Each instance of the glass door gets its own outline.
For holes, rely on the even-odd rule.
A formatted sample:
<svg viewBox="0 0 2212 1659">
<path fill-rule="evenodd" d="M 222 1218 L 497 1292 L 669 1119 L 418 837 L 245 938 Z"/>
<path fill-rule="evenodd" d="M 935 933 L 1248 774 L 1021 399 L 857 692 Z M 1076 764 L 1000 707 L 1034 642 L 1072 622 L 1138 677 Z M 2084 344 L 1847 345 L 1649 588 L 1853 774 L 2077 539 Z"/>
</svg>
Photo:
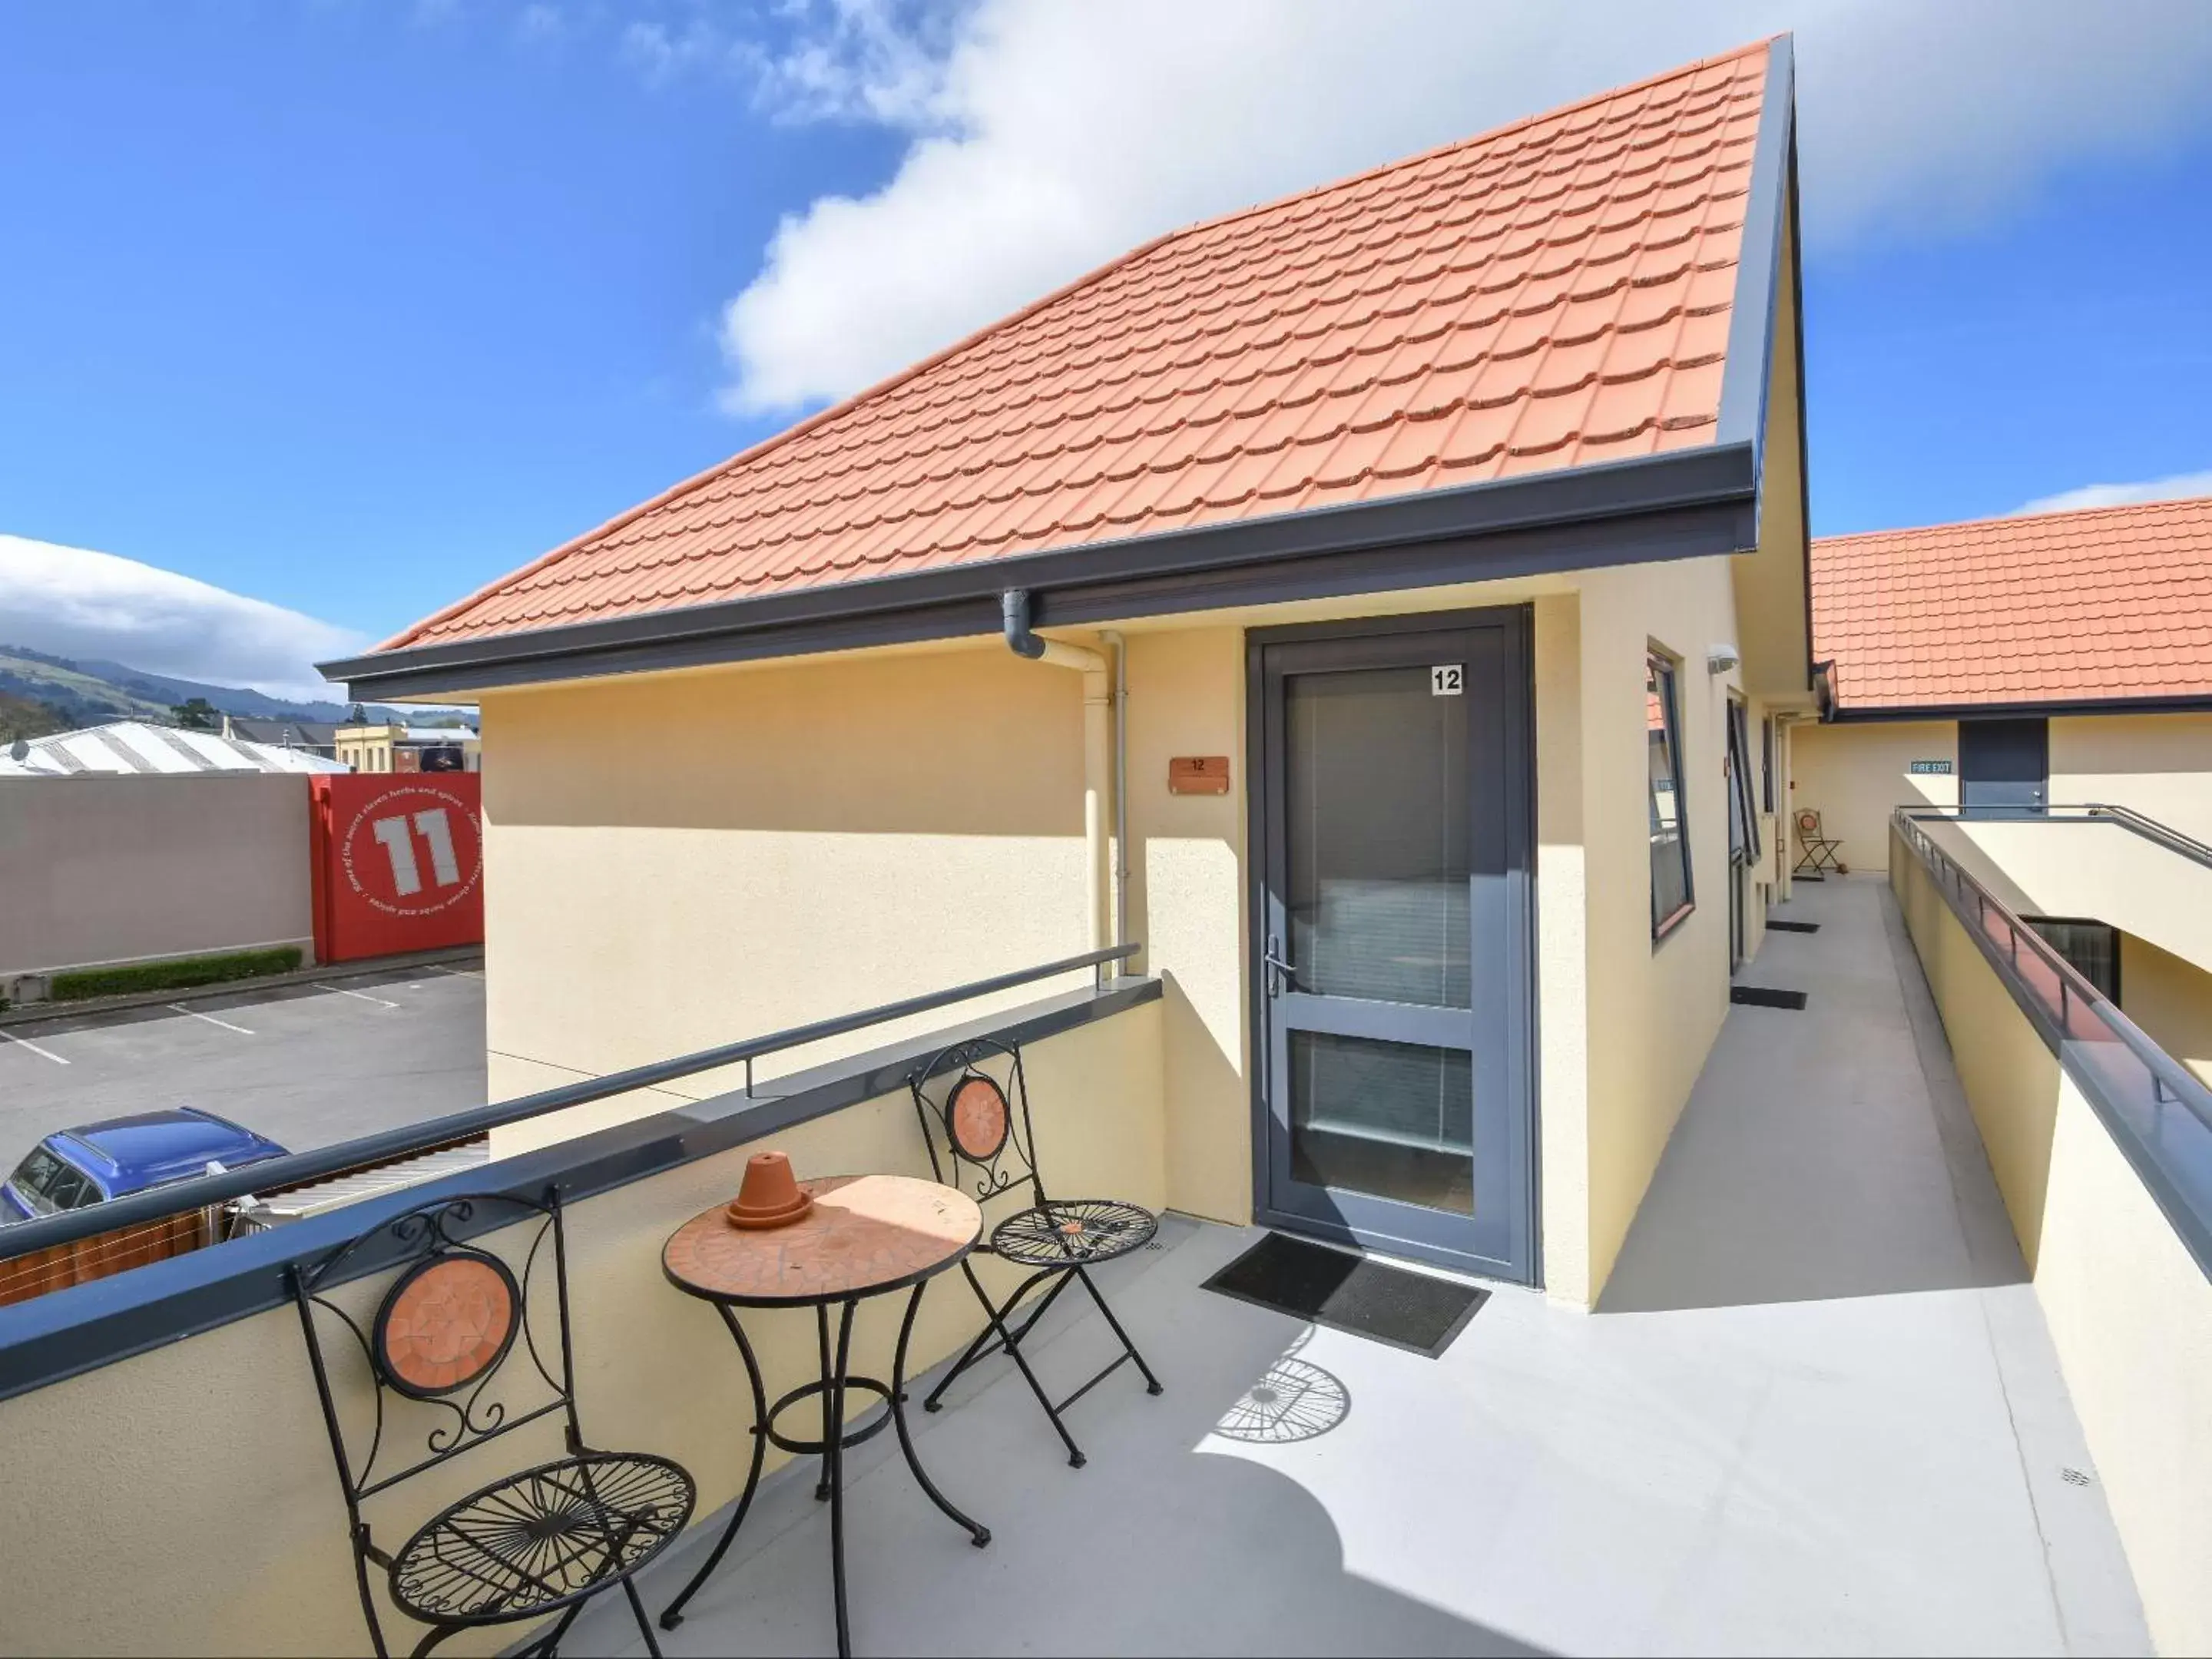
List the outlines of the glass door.
<svg viewBox="0 0 2212 1659">
<path fill-rule="evenodd" d="M 1528 836 L 1531 794 L 1525 612 L 1516 610 L 1320 630 L 1276 630 L 1254 635 L 1258 716 L 1255 794 L 1261 869 L 1255 971 L 1263 1024 L 1260 1164 L 1262 1218 L 1278 1224 L 1431 1257 L 1496 1275 L 1534 1281 Z"/>
</svg>

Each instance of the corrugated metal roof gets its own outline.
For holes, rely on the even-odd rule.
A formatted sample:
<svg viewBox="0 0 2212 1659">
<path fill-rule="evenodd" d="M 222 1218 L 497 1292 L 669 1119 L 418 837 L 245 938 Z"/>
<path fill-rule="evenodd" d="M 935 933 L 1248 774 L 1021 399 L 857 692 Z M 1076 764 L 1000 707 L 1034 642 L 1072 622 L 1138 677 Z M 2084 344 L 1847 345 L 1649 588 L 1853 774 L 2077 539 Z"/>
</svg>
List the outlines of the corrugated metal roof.
<svg viewBox="0 0 2212 1659">
<path fill-rule="evenodd" d="M 64 776 L 79 775 L 180 775 L 216 773 L 341 773 L 350 769 L 342 763 L 307 752 L 225 738 L 216 733 L 127 721 L 29 739 L 0 751 L 0 777 Z"/>
<path fill-rule="evenodd" d="M 1835 659 L 1838 708 L 1850 711 L 2212 696 L 2212 498 L 1999 519 L 1815 539 L 1812 550 L 1812 606 L 1815 658 Z"/>
<path fill-rule="evenodd" d="M 1765 42 L 1352 179 L 1165 236 L 905 373 L 673 489 L 399 635 L 386 650 L 697 605 L 1254 519 L 1709 446 L 1715 441 L 1753 165 L 1771 52 Z"/>
</svg>

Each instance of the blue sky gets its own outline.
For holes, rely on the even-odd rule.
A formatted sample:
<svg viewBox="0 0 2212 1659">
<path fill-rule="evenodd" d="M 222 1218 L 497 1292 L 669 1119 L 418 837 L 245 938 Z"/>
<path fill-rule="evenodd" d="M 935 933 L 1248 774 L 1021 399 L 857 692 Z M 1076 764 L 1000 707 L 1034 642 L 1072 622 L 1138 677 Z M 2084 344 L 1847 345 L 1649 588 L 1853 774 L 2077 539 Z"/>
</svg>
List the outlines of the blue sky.
<svg viewBox="0 0 2212 1659">
<path fill-rule="evenodd" d="M 1791 22 L 1775 0 L 1717 0 L 1700 22 L 1559 42 L 1496 25 L 1484 74 L 1393 88 L 1328 33 L 1353 11 L 1267 11 L 1279 41 L 1224 48 L 1214 70 L 1112 60 L 1138 25 L 1094 41 L 987 1 L 950 13 L 884 0 L 750 6 L 699 0 L 174 0 L 99 6 L 16 0 L 0 16 L 0 100 L 10 134 L 0 179 L 0 532 L 116 553 L 379 637 L 1156 228 L 1353 169 Z M 1842 531 L 1998 513 L 2069 489 L 2212 470 L 2212 118 L 2186 92 L 2212 39 L 2169 7 L 2095 64 L 2065 38 L 2030 39 L 2008 87 L 1910 87 L 1895 109 L 1867 109 L 1911 77 L 1863 66 L 1883 3 L 1827 0 L 1801 34 L 1809 232 L 1805 286 L 1815 531 Z M 1319 65 L 1352 89 L 1327 124 L 1240 112 L 1237 76 L 1294 82 Z M 1089 140 L 1111 153 L 1070 155 L 1051 125 L 1102 97 L 1155 118 Z M 1977 149 L 1948 136 L 1978 119 L 1996 137 Z M 1359 9 L 1389 50 L 1389 5 Z M 1194 100 L 1188 80 L 1209 72 L 1224 89 Z"/>
</svg>

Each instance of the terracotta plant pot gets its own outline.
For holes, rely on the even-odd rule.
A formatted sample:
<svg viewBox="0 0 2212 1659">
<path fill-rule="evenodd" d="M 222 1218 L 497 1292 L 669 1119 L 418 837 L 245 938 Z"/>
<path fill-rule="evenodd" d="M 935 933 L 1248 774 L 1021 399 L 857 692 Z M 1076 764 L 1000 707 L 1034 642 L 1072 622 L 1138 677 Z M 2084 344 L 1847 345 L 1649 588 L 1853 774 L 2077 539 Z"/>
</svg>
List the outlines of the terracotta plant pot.
<svg viewBox="0 0 2212 1659">
<path fill-rule="evenodd" d="M 753 1155 L 749 1160 L 738 1198 L 726 1208 L 730 1224 L 744 1230 L 769 1229 L 788 1224 L 803 1218 L 811 1207 L 813 1197 L 799 1188 L 787 1153 L 769 1152 Z"/>
</svg>

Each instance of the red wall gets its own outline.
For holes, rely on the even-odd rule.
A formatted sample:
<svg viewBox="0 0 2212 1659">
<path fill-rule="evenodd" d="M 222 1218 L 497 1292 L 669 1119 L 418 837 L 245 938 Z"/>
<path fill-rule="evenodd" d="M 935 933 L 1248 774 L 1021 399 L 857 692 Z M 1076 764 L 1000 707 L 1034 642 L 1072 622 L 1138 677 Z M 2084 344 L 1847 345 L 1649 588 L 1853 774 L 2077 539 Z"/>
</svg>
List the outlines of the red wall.
<svg viewBox="0 0 2212 1659">
<path fill-rule="evenodd" d="M 341 961 L 481 942 L 483 938 L 480 774 L 435 773 L 412 775 L 318 775 L 310 778 L 316 956 L 319 961 Z"/>
</svg>

